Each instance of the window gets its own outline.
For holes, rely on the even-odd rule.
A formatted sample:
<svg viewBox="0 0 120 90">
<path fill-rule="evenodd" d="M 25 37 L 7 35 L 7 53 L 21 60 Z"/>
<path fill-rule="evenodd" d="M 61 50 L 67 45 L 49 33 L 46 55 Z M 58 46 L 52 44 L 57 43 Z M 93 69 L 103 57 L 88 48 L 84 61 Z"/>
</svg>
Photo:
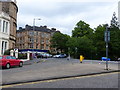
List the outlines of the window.
<svg viewBox="0 0 120 90">
<path fill-rule="evenodd" d="M 46 45 L 46 50 L 50 49 L 49 48 L 49 45 Z"/>
<path fill-rule="evenodd" d="M 38 44 L 36 44 L 36 50 L 38 48 Z"/>
<path fill-rule="evenodd" d="M 36 38 L 36 42 L 38 42 L 38 38 Z"/>
<path fill-rule="evenodd" d="M 44 44 L 44 39 L 41 39 L 41 44 Z"/>
<path fill-rule="evenodd" d="M 17 59 L 15 57 L 11 56 L 11 59 Z"/>
<path fill-rule="evenodd" d="M 43 37 L 45 36 L 44 33 L 43 34 L 42 32 L 41 37 L 45 38 Z"/>
<path fill-rule="evenodd" d="M 29 38 L 30 43 L 31 42 L 34 42 L 34 38 Z"/>
<path fill-rule="evenodd" d="M 13 56 L 7 56 L 6 59 L 17 59 Z"/>
<path fill-rule="evenodd" d="M 32 36 L 34 35 L 34 32 L 29 32 L 29 35 Z"/>
<path fill-rule="evenodd" d="M 28 47 L 33 48 L 33 44 L 29 44 L 31 45 Z"/>
<path fill-rule="evenodd" d="M 0 56 L 0 60 L 1 59 L 4 57 Z"/>
<path fill-rule="evenodd" d="M 8 31 L 8 22 L 4 21 L 3 22 L 3 31 L 1 32 L 7 33 Z"/>
<path fill-rule="evenodd" d="M 41 45 L 41 49 L 44 50 L 44 45 Z"/>
<path fill-rule="evenodd" d="M 49 44 L 49 40 L 46 40 L 46 44 Z"/>
<path fill-rule="evenodd" d="M 3 21 L 3 32 L 5 32 L 5 21 Z"/>
<path fill-rule="evenodd" d="M 5 47 L 4 45 L 6 51 L 7 47 L 7 42 L 5 42 Z"/>
<path fill-rule="evenodd" d="M 12 59 L 11 56 L 7 56 L 6 59 Z"/>
<path fill-rule="evenodd" d="M 2 51 L 1 51 L 3 55 L 6 49 L 7 51 L 7 42 L 6 41 L 2 41 Z"/>
<path fill-rule="evenodd" d="M 36 33 L 37 37 L 39 35 L 37 31 Z"/>
<path fill-rule="evenodd" d="M 50 37 L 48 33 L 46 33 L 46 38 L 49 38 Z"/>
<path fill-rule="evenodd" d="M 6 22 L 5 31 L 7 34 L 8 30 L 8 22 Z"/>
</svg>

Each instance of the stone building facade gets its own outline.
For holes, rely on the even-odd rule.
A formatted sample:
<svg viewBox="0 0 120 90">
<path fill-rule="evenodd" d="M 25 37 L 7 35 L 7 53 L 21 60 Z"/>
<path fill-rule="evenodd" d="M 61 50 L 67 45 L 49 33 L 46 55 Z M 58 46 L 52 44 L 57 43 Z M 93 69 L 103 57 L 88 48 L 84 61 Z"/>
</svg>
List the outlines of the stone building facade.
<svg viewBox="0 0 120 90">
<path fill-rule="evenodd" d="M 16 4 L 16 0 L 12 1 L 13 0 L 0 0 L 0 13 L 4 12 L 4 13 L 8 14 L 10 18 L 9 22 L 10 26 L 8 27 L 10 28 L 9 31 L 10 29 L 9 33 L 10 31 L 9 36 L 9 47 L 7 48 L 15 48 L 16 39 L 16 35 L 17 23 L 17 16 L 18 8 Z"/>
<path fill-rule="evenodd" d="M 33 26 L 26 25 L 25 28 L 19 27 L 19 30 L 17 30 L 16 43 L 16 48 L 21 49 L 36 49 L 45 50 L 49 50 L 49 51 L 51 50 L 50 45 L 50 41 L 51 37 L 55 31 L 56 32 L 57 32 L 56 29 L 52 28 L 53 29 L 48 29 L 47 26 L 39 26 L 41 27 L 34 26 L 34 30 L 33 31 Z"/>
<path fill-rule="evenodd" d="M 3 12 L 0 12 L 0 55 L 3 55 L 5 51 L 5 50 L 9 49 L 9 43 L 10 29 L 10 19 L 9 15 Z"/>
</svg>

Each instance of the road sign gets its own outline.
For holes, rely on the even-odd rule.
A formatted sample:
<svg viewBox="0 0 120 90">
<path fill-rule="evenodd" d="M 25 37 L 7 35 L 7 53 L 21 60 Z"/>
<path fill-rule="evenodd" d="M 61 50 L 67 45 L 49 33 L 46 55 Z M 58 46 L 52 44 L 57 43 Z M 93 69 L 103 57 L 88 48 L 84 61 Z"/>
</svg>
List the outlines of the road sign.
<svg viewBox="0 0 120 90">
<path fill-rule="evenodd" d="M 104 36 L 105 42 L 109 42 L 110 40 L 110 31 L 105 31 Z"/>
</svg>

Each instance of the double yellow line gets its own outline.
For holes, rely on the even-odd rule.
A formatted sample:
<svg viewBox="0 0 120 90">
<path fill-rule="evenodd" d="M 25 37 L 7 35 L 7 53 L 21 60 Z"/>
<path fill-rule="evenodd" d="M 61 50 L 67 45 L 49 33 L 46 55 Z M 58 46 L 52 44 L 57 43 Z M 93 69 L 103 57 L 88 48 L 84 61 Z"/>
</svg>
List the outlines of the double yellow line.
<svg viewBox="0 0 120 90">
<path fill-rule="evenodd" d="M 56 79 L 50 80 L 38 81 L 34 82 L 36 81 L 32 82 L 30 82 L 17 84 L 6 85 L 0 86 L 0 88 L 8 88 L 17 86 L 24 85 L 35 84 L 47 82 L 53 82 L 63 80 L 67 80 L 76 79 L 85 78 L 94 77 L 106 75 L 115 74 L 119 74 L 120 72 L 114 72 L 110 73 L 106 73 L 93 75 L 83 76 L 72 77 L 66 78 Z"/>
</svg>

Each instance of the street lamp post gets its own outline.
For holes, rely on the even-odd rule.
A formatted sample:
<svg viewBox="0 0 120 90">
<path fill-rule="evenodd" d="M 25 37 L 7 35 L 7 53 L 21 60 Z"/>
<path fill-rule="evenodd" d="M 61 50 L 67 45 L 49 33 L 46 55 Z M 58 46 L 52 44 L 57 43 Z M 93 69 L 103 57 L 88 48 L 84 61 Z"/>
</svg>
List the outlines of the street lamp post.
<svg viewBox="0 0 120 90">
<path fill-rule="evenodd" d="M 34 18 L 33 21 L 33 32 L 35 29 L 35 20 L 42 20 L 39 18 Z"/>
<path fill-rule="evenodd" d="M 35 20 L 42 20 L 40 18 L 35 18 L 33 19 L 33 33 L 35 31 Z M 33 38 L 33 49 L 34 49 L 34 38 Z M 34 37 L 34 36 L 33 36 Z"/>
<path fill-rule="evenodd" d="M 34 34 L 34 31 L 35 31 L 35 20 L 41 20 L 40 18 L 35 18 L 33 19 L 33 41 L 32 42 L 33 42 L 32 44 L 33 44 L 32 46 L 33 46 L 33 49 L 34 49 L 34 41 L 35 39 L 34 39 L 35 34 Z M 33 54 L 32 54 L 32 57 L 33 57 Z M 34 50 L 33 51 L 34 51 Z"/>
<path fill-rule="evenodd" d="M 77 59 L 77 47 L 75 47 L 75 55 Z"/>
<path fill-rule="evenodd" d="M 68 47 L 68 56 L 67 60 L 70 60 L 70 47 Z"/>
</svg>

